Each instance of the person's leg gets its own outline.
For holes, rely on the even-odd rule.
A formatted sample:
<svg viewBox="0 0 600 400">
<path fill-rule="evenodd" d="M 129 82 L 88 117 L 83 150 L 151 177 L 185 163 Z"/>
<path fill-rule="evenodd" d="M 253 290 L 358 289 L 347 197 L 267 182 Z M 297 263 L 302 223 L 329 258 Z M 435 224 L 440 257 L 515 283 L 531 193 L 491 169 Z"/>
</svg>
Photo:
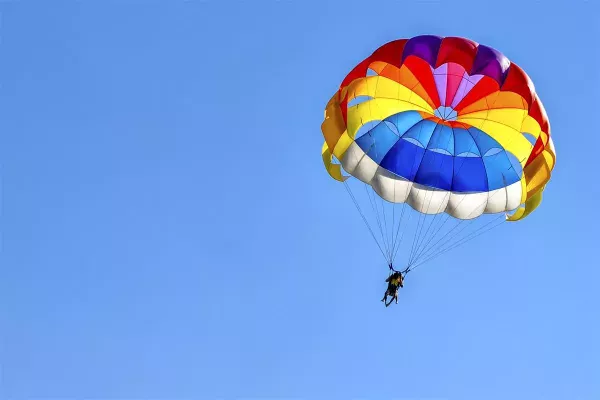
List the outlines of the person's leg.
<svg viewBox="0 0 600 400">
<path fill-rule="evenodd" d="M 390 282 L 389 284 L 388 282 L 388 286 L 385 293 L 384 298 L 380 301 L 384 302 L 386 301 L 388 296 L 392 296 L 393 294 L 393 287 Z"/>
</svg>

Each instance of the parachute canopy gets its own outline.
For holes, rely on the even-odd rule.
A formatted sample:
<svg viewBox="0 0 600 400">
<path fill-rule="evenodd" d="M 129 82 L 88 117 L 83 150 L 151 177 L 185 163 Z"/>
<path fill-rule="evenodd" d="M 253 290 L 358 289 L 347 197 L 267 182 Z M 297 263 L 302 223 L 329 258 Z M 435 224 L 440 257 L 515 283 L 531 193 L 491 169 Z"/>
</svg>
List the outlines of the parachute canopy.
<svg viewBox="0 0 600 400">
<path fill-rule="evenodd" d="M 407 204 L 419 213 L 434 215 L 443 213 L 460 220 L 471 220 L 486 214 L 502 213 L 508 221 L 520 221 L 537 208 L 556 161 L 548 117 L 530 79 L 522 69 L 496 50 L 464 38 L 424 35 L 385 44 L 356 66 L 346 77 L 327 105 L 322 130 L 325 142 L 322 148 L 322 157 L 328 172 L 336 180 L 344 182 L 351 176 L 368 185 L 380 197 L 390 204 Z"/>
</svg>

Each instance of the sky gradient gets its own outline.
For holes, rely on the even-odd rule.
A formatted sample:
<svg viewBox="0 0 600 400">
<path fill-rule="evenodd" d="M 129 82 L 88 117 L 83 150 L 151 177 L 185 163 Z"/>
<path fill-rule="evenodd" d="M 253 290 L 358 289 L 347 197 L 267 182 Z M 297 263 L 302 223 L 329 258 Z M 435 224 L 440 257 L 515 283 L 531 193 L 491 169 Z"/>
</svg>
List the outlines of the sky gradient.
<svg viewBox="0 0 600 400">
<path fill-rule="evenodd" d="M 0 1 L 0 178 L 2 198 L 0 272 L 0 399 L 287 399 L 591 400 L 600 398 L 600 301 L 597 244 L 599 232 L 597 170 L 600 139 L 595 122 L 600 81 L 597 70 L 600 8 L 597 2 L 465 1 L 148 1 Z M 499 50 L 529 73 L 549 115 L 558 161 L 541 206 L 526 220 L 494 230 L 416 270 L 401 292 L 400 304 L 387 309 L 379 302 L 388 270 L 343 187 L 328 176 L 320 159 L 323 108 L 349 70 L 384 42 L 419 35 L 463 36 Z"/>
</svg>

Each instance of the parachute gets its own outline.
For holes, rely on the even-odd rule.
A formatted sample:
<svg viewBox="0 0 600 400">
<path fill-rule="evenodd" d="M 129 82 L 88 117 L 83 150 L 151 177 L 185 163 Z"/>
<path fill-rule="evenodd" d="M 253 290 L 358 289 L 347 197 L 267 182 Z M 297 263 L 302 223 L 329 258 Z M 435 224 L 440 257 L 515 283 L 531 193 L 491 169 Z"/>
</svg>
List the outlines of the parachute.
<svg viewBox="0 0 600 400">
<path fill-rule="evenodd" d="M 547 115 L 530 79 L 521 68 L 495 49 L 464 38 L 424 35 L 385 43 L 350 71 L 326 106 L 322 130 L 324 138 L 322 157 L 326 170 L 333 179 L 342 183 L 388 264 L 393 265 L 399 252 L 408 258 L 403 263 L 407 272 L 504 223 L 523 220 L 539 206 L 557 160 Z"/>
</svg>

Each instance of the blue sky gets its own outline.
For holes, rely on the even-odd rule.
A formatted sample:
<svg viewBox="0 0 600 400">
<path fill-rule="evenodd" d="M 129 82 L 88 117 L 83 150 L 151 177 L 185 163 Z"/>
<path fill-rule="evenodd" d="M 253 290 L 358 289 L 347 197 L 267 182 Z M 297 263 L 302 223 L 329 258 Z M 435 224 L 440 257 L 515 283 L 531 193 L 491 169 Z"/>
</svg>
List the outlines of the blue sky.
<svg viewBox="0 0 600 400">
<path fill-rule="evenodd" d="M 518 400 L 600 399 L 600 333 L 597 248 L 599 187 L 594 183 L 600 140 L 594 121 L 600 84 L 597 71 L 600 8 L 595 2 L 479 1 L 253 1 L 17 1 L 0 3 L 0 172 L 2 188 L 0 296 L 0 399 L 64 398 L 201 399 L 233 398 Z M 391 40 L 427 33 L 467 37 L 498 49 L 529 72 L 549 114 L 559 162 L 540 209 L 521 223 L 498 228 L 416 270 L 402 291 L 400 305 L 385 309 L 380 302 L 387 268 L 342 187 L 329 178 L 320 161 L 322 109 L 348 71 L 381 44 Z"/>
</svg>

